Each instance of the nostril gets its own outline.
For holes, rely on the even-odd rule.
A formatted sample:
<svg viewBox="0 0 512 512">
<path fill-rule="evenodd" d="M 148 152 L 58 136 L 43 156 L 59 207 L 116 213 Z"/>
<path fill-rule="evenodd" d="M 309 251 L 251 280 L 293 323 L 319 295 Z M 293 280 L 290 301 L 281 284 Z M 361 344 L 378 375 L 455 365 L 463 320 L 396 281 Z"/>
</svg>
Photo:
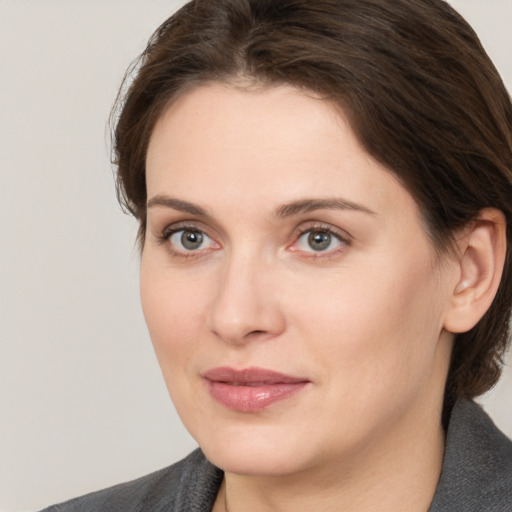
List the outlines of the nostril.
<svg viewBox="0 0 512 512">
<path fill-rule="evenodd" d="M 252 336 L 256 336 L 267 333 L 263 330 L 254 330 L 250 332 L 245 336 L 249 337 Z"/>
</svg>

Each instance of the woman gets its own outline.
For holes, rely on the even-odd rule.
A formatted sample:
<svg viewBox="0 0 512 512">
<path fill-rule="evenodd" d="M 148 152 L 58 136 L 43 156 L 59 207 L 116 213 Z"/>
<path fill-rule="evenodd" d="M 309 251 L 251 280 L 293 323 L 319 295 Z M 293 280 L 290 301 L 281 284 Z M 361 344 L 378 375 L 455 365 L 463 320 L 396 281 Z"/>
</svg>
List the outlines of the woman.
<svg viewBox="0 0 512 512">
<path fill-rule="evenodd" d="M 512 508 L 512 444 L 471 400 L 496 384 L 509 337 L 512 285 L 512 104 L 500 78 L 469 26 L 442 0 L 206 0 L 190 2 L 155 32 L 127 89 L 120 97 L 114 138 L 120 200 L 139 221 L 142 305 L 154 346 L 172 399 L 183 421 L 201 448 L 182 462 L 141 479 L 74 500 L 53 510 L 283 510 L 504 511 Z"/>
</svg>

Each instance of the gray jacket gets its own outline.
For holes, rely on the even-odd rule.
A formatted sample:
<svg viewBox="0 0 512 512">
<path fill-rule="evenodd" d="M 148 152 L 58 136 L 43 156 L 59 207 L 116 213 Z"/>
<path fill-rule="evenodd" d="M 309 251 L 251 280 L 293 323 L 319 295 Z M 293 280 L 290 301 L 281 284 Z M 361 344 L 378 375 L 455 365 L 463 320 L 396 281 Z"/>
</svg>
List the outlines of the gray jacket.
<svg viewBox="0 0 512 512">
<path fill-rule="evenodd" d="M 441 478 L 429 512 L 512 512 L 512 442 L 497 429 L 484 411 L 473 402 L 459 400 L 455 405 L 451 415 Z M 125 483 L 47 508 L 43 512 L 208 512 L 212 509 L 223 476 L 222 471 L 209 463 L 199 449 L 180 462 L 132 482 Z"/>
</svg>

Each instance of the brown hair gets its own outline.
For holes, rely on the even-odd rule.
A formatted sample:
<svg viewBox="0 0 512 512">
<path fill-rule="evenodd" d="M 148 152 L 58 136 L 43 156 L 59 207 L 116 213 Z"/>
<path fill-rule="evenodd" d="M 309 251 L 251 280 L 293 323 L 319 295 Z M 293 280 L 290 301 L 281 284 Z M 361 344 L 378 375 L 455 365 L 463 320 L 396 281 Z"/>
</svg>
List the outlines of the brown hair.
<svg viewBox="0 0 512 512">
<path fill-rule="evenodd" d="M 507 254 L 503 278 L 492 306 L 474 329 L 457 336 L 447 386 L 449 396 L 473 397 L 489 390 L 499 378 L 501 364 L 509 339 L 512 288 L 512 104 L 499 75 L 472 29 L 444 0 L 192 0 L 159 27 L 133 69 L 129 70 L 116 104 L 113 140 L 114 162 L 117 166 L 118 194 L 122 205 L 140 221 L 139 240 L 142 248 L 145 231 L 146 208 L 145 157 L 152 129 L 168 103 L 186 90 L 211 81 L 235 81 L 241 77 L 266 85 L 285 83 L 313 91 L 342 108 L 365 149 L 394 173 L 417 201 L 436 249 L 442 251 L 451 248 L 455 233 L 472 220 L 485 207 L 499 208 L 507 220 Z"/>
</svg>

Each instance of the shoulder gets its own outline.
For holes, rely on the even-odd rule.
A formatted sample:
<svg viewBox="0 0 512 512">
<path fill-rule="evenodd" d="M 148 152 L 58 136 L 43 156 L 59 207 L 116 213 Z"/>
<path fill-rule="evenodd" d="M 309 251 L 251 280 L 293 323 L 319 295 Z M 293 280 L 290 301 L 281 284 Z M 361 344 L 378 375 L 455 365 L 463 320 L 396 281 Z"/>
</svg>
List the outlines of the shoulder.
<svg viewBox="0 0 512 512">
<path fill-rule="evenodd" d="M 512 510 L 512 442 L 494 424 L 480 406 L 471 401 L 459 400 L 454 406 L 447 434 L 445 454 L 440 482 L 430 510 L 432 512 L 479 512 L 483 510 L 490 512 L 504 512 Z"/>
<path fill-rule="evenodd" d="M 211 510 L 222 479 L 222 471 L 212 465 L 198 448 L 182 461 L 138 479 L 85 495 L 60 504 L 49 507 L 41 512 L 95 512 L 99 511 L 118 512 L 137 512 L 148 510 L 156 512 L 160 511 Z"/>
</svg>

